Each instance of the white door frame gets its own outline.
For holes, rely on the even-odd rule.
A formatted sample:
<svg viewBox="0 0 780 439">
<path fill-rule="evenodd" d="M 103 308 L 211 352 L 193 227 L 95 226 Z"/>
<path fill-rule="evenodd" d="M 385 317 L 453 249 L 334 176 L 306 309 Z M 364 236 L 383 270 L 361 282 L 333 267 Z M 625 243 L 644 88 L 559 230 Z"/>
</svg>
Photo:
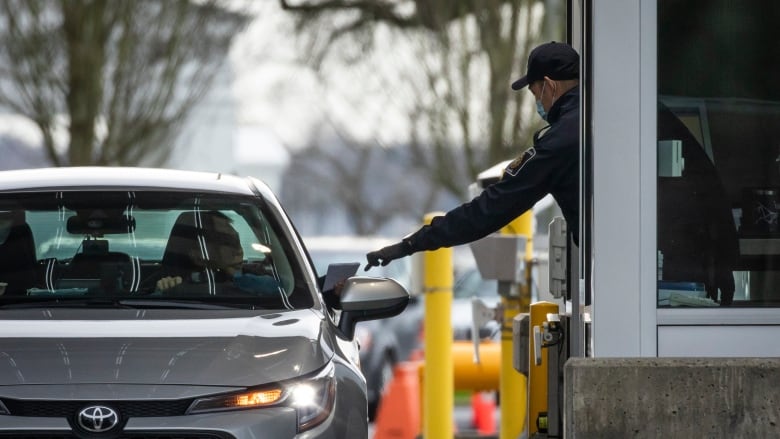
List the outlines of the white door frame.
<svg viewBox="0 0 780 439">
<path fill-rule="evenodd" d="M 592 76 L 589 82 L 592 112 L 588 129 L 592 147 L 593 221 L 591 225 L 592 271 L 585 277 L 593 291 L 591 343 L 593 355 L 597 357 L 637 357 L 657 356 L 656 317 L 656 159 L 655 155 L 657 98 L 656 51 L 656 0 L 592 0 L 590 45 Z"/>
</svg>

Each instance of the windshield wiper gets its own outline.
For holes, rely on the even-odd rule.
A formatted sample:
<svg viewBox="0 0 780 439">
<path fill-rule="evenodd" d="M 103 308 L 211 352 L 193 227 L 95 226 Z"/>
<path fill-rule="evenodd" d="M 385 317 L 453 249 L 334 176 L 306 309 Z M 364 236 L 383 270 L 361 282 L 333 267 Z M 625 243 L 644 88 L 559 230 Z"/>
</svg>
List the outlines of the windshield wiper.
<svg viewBox="0 0 780 439">
<path fill-rule="evenodd" d="M 121 307 L 136 308 L 178 309 L 193 309 L 216 310 L 221 310 L 241 308 L 253 308 L 253 306 L 245 303 L 231 303 L 227 302 L 215 303 L 186 300 L 165 300 L 143 299 L 124 299 L 117 302 Z"/>
<path fill-rule="evenodd" d="M 189 309 L 212 310 L 247 309 L 255 309 L 255 305 L 242 302 L 236 302 L 222 301 L 218 303 L 188 300 L 166 300 L 144 299 L 113 299 L 104 298 L 100 299 L 63 299 L 28 301 L 21 301 L 0 305 L 0 309 L 61 308 L 103 308 L 126 309 Z"/>
<path fill-rule="evenodd" d="M 116 300 L 110 299 L 54 299 L 52 300 L 27 300 L 3 304 L 0 308 L 7 309 L 42 308 L 134 308 L 131 306 L 126 306 Z"/>
</svg>

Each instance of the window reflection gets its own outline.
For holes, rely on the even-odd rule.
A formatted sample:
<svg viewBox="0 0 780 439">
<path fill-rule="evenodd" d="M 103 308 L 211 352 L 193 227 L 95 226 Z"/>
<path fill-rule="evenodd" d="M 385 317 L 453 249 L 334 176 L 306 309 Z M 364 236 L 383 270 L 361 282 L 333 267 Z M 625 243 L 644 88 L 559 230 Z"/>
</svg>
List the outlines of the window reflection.
<svg viewBox="0 0 780 439">
<path fill-rule="evenodd" d="M 775 78 L 780 66 L 776 25 L 780 7 L 773 2 L 735 2 L 727 0 L 689 1 L 659 0 L 658 61 L 658 302 L 659 306 L 780 306 L 780 137 L 780 84 Z"/>
<path fill-rule="evenodd" d="M 659 155 L 658 200 L 658 244 L 660 267 L 660 280 L 667 282 L 663 286 L 670 291 L 670 306 L 682 301 L 674 293 L 709 298 L 723 305 L 731 304 L 735 288 L 732 272 L 736 267 L 738 248 L 737 234 L 725 188 L 711 159 L 686 125 L 664 103 L 659 103 L 658 122 Z M 690 283 L 699 284 L 692 287 Z"/>
</svg>

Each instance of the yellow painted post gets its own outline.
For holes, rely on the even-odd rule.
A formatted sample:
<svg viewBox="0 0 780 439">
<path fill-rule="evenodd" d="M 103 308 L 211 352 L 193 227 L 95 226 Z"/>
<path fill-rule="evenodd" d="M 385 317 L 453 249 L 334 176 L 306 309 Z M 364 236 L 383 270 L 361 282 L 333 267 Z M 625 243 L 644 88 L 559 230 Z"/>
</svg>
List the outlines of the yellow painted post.
<svg viewBox="0 0 780 439">
<path fill-rule="evenodd" d="M 527 411 L 527 378 L 513 368 L 512 346 L 513 340 L 512 334 L 513 318 L 521 312 L 527 312 L 530 302 L 530 287 L 520 289 L 519 294 L 511 297 L 502 296 L 501 303 L 503 311 L 501 337 L 501 359 L 499 383 L 500 399 L 500 410 L 501 414 L 499 435 L 499 439 L 515 439 L 521 436 L 524 430 Z M 533 216 L 532 211 L 529 210 L 502 229 L 500 233 L 526 236 L 527 241 L 525 261 L 527 267 L 532 257 L 532 224 Z"/>
<path fill-rule="evenodd" d="M 430 252 L 425 252 L 423 256 L 423 290 L 425 294 L 424 339 L 425 363 L 425 373 L 423 385 L 423 438 L 428 439 L 452 439 L 454 435 L 453 420 L 454 403 L 452 346 L 453 340 L 451 317 L 453 276 L 452 248 L 445 248 Z M 429 225 L 435 214 L 426 214 L 425 223 Z"/>
<path fill-rule="evenodd" d="M 541 349 L 541 364 L 536 366 L 535 359 L 535 343 L 533 335 L 533 328 L 536 326 L 542 327 L 543 323 L 547 321 L 547 314 L 559 314 L 559 309 L 557 304 L 549 302 L 537 302 L 530 306 L 530 319 L 529 361 L 530 362 L 529 373 L 528 411 L 529 415 L 529 437 L 539 430 L 537 422 L 541 413 L 546 413 L 548 408 L 548 359 L 549 349 Z M 546 417 L 541 424 L 546 425 Z"/>
<path fill-rule="evenodd" d="M 516 315 L 521 312 L 518 300 L 502 298 L 502 303 L 504 311 L 502 326 L 501 353 L 501 361 L 499 379 L 500 403 L 500 422 L 499 439 L 514 439 L 519 438 L 524 430 L 527 411 L 527 378 L 514 369 L 512 354 L 512 318 L 508 314 Z"/>
<path fill-rule="evenodd" d="M 517 235 L 526 237 L 526 242 L 525 257 L 526 267 L 530 267 L 530 262 L 533 258 L 533 211 L 529 210 L 500 230 L 500 234 Z M 531 281 L 531 272 L 528 268 L 525 273 L 526 277 L 526 287 L 521 290 L 519 296 L 521 312 L 528 312 L 531 299 L 530 289 Z M 510 337 L 511 335 L 511 322 L 510 324 Z M 511 316 L 510 321 L 515 316 Z"/>
</svg>

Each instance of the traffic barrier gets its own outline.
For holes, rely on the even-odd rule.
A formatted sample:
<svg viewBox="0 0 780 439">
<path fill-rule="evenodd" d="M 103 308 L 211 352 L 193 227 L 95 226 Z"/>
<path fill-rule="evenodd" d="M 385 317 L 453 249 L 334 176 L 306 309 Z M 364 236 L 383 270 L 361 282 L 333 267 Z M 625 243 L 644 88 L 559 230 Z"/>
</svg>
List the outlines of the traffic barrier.
<svg viewBox="0 0 780 439">
<path fill-rule="evenodd" d="M 473 424 L 477 431 L 481 435 L 492 435 L 496 433 L 496 416 L 495 418 L 496 406 L 495 399 L 493 393 L 483 392 L 475 392 L 472 396 L 472 402 Z"/>
<path fill-rule="evenodd" d="M 421 431 L 421 421 L 420 417 L 421 409 L 420 396 L 421 392 L 419 374 L 420 362 L 401 362 L 396 365 L 393 378 L 379 404 L 376 418 L 374 439 L 416 439 Z"/>
<path fill-rule="evenodd" d="M 479 343 L 480 356 L 480 363 L 474 363 L 474 345 L 470 342 L 457 341 L 453 343 L 454 383 L 455 389 L 462 390 L 470 390 L 474 392 L 471 399 L 472 413 L 472 424 L 481 435 L 492 435 L 496 433 L 496 405 L 491 393 L 482 393 L 486 391 L 493 391 L 499 389 L 499 382 L 501 355 L 500 350 L 502 344 L 489 341 L 483 341 Z"/>
<path fill-rule="evenodd" d="M 453 341 L 452 353 L 454 372 L 454 389 L 459 390 L 490 391 L 499 389 L 499 382 L 501 355 L 501 344 L 497 342 L 483 341 L 479 343 L 480 363 L 474 363 L 474 345 L 469 341 Z"/>
</svg>

